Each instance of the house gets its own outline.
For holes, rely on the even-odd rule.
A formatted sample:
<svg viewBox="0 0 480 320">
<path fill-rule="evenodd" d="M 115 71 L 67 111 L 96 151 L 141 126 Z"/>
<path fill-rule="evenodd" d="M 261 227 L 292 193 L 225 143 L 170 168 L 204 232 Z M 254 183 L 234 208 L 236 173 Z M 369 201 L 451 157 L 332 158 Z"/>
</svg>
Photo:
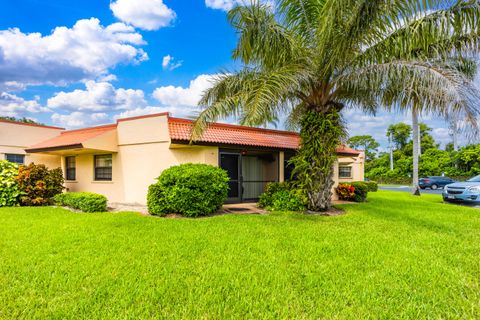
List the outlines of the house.
<svg viewBox="0 0 480 320">
<path fill-rule="evenodd" d="M 64 128 L 12 121 L 0 119 L 0 160 L 9 160 L 9 161 L 21 164 L 34 162 L 37 163 L 42 163 L 51 168 L 56 168 L 61 166 L 61 160 L 59 156 L 44 154 L 26 154 L 25 149 L 32 145 L 36 144 L 59 135 L 65 130 Z"/>
<path fill-rule="evenodd" d="M 114 124 L 74 130 L 64 130 L 60 128 L 35 126 L 35 130 L 46 130 L 42 137 L 33 139 L 37 135 L 37 131 L 31 130 L 27 132 L 26 125 L 9 123 L 6 129 L 4 121 L 0 125 L 0 133 L 7 132 L 9 145 L 18 145 L 17 149 L 0 149 L 0 153 L 24 155 L 24 162 L 34 161 L 46 164 L 50 167 L 62 167 L 66 178 L 65 186 L 70 191 L 88 191 L 103 194 L 112 202 L 145 204 L 148 186 L 153 183 L 163 170 L 174 165 L 185 163 L 204 163 L 223 167 L 230 176 L 229 202 L 239 202 L 257 199 L 268 182 L 283 181 L 290 177 L 291 169 L 288 165 L 288 161 L 294 154 L 299 144 L 299 135 L 291 132 L 216 123 L 209 126 L 202 138 L 191 145 L 190 140 L 191 120 L 171 117 L 168 113 L 157 114 L 121 119 Z M 339 159 L 335 167 L 335 182 L 343 181 L 364 180 L 364 153 L 345 147 L 339 147 L 337 151 Z M 28 143 L 28 135 L 32 136 L 31 143 Z M 22 138 L 21 142 L 17 142 L 18 137 Z"/>
</svg>

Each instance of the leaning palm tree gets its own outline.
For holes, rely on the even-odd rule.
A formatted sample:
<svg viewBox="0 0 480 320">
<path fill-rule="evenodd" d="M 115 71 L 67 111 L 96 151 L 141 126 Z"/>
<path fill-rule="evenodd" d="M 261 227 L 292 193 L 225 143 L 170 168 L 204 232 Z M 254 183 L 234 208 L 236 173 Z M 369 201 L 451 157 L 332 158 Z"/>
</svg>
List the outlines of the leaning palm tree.
<svg viewBox="0 0 480 320">
<path fill-rule="evenodd" d="M 480 32 L 480 6 L 479 1 L 411 0 L 279 0 L 273 5 L 252 1 L 251 5 L 236 7 L 229 12 L 228 17 L 239 36 L 237 47 L 233 50 L 233 58 L 243 64 L 242 70 L 220 74 L 213 82 L 213 87 L 205 92 L 200 102 L 205 108 L 198 117 L 192 132 L 192 140 L 199 138 L 210 122 L 233 115 L 244 125 L 258 126 L 274 118 L 286 117 L 287 128 L 300 128 L 300 149 L 293 161 L 299 184 L 308 194 L 308 208 L 313 211 L 323 211 L 330 208 L 333 182 L 333 167 L 336 160 L 336 147 L 344 141 L 346 131 L 341 112 L 347 108 L 357 108 L 373 114 L 382 107 L 390 108 L 419 106 L 430 112 L 446 114 L 452 111 L 462 111 L 472 123 L 477 115 L 475 92 L 467 78 L 453 66 L 459 61 L 477 52 Z"/>
</svg>

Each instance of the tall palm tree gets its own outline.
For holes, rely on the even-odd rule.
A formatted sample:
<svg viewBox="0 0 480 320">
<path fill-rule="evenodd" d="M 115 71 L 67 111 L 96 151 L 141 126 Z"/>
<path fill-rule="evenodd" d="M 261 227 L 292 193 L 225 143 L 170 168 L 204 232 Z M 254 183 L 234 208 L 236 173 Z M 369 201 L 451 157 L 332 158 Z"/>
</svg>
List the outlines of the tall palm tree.
<svg viewBox="0 0 480 320">
<path fill-rule="evenodd" d="M 413 150 L 412 154 L 413 162 L 413 172 L 412 176 L 413 194 L 416 195 L 420 195 L 419 178 L 419 162 L 421 154 L 421 143 L 420 128 L 418 118 L 422 108 L 419 108 L 417 104 L 411 107 L 412 117 L 412 132 Z M 473 81 L 477 72 L 477 65 L 474 60 L 461 57 L 456 57 L 450 64 L 459 71 L 458 72 L 462 73 L 467 80 Z M 446 115 L 445 120 L 450 121 L 462 115 L 462 107 L 460 106 L 459 108 L 451 110 Z M 466 126 L 473 131 L 477 130 L 475 121 L 470 121 L 470 125 Z"/>
<path fill-rule="evenodd" d="M 300 186 L 308 192 L 308 208 L 313 211 L 327 210 L 331 203 L 333 180 L 333 166 L 336 160 L 335 150 L 347 135 L 341 111 L 347 108 L 356 108 L 373 113 L 383 106 L 387 108 L 411 108 L 414 104 L 429 112 L 445 115 L 452 111 L 461 111 L 473 123 L 478 113 L 476 94 L 468 79 L 456 67 L 461 61 L 471 59 L 470 54 L 478 52 L 480 29 L 480 0 L 277 0 L 274 5 L 266 5 L 254 0 L 251 5 L 236 7 L 229 12 L 228 19 L 238 33 L 238 42 L 232 57 L 243 63 L 243 68 L 235 72 L 224 72 L 214 80 L 213 87 L 205 92 L 199 104 L 205 107 L 196 120 L 192 133 L 193 140 L 201 136 L 209 123 L 228 116 L 236 116 L 242 124 L 256 126 L 285 115 L 287 127 L 300 129 L 301 144 L 297 155 L 293 160 Z"/>
</svg>

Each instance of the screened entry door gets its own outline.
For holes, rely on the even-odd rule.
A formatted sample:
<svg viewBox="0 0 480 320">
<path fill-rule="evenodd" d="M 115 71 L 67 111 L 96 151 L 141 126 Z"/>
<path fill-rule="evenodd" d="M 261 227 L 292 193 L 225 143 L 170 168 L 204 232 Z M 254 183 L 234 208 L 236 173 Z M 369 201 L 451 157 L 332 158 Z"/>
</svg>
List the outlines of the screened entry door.
<svg viewBox="0 0 480 320">
<path fill-rule="evenodd" d="M 241 200 L 242 185 L 241 176 L 241 154 L 225 153 L 221 153 L 220 160 L 220 167 L 227 171 L 230 179 L 229 183 L 228 200 L 230 202 L 240 202 Z"/>
<path fill-rule="evenodd" d="M 220 152 L 220 167 L 228 173 L 230 179 L 229 184 L 230 189 L 228 195 L 228 202 L 256 201 L 264 191 L 267 183 L 270 182 L 278 181 L 278 164 L 274 155 L 270 153 L 257 151 L 246 155 L 234 152 Z"/>
</svg>

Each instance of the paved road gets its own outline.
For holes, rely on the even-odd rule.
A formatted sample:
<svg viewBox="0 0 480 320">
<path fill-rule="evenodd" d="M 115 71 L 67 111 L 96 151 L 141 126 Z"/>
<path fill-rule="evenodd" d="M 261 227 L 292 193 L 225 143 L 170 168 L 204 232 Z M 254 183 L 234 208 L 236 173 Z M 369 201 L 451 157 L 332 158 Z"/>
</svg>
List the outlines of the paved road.
<svg viewBox="0 0 480 320">
<path fill-rule="evenodd" d="M 408 186 L 379 186 L 379 190 L 395 191 L 406 192 L 412 192 L 412 187 Z M 426 190 L 421 190 L 421 193 L 436 194 L 437 194 L 441 195 L 443 190 L 443 189 L 432 190 L 430 189 L 424 189 Z"/>
<path fill-rule="evenodd" d="M 379 186 L 379 190 L 395 191 L 402 192 L 412 192 L 412 187 L 408 186 Z M 443 189 L 432 190 L 430 189 L 424 189 L 426 190 L 421 190 L 421 193 L 434 194 L 438 194 L 441 198 L 441 195 L 443 191 Z M 474 205 L 458 203 L 454 204 L 469 206 L 469 207 L 480 208 L 480 205 Z"/>
</svg>

